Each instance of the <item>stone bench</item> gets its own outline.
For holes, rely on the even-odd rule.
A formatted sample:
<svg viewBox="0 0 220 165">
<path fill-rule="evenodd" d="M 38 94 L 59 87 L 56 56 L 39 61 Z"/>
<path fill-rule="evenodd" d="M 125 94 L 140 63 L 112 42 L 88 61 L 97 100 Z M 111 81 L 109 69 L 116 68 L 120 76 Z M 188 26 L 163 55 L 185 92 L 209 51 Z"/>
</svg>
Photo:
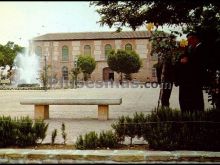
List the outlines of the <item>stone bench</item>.
<svg viewBox="0 0 220 165">
<path fill-rule="evenodd" d="M 35 110 L 34 118 L 37 119 L 49 119 L 49 105 L 98 105 L 98 120 L 108 120 L 109 116 L 109 105 L 120 105 L 122 102 L 122 98 L 112 99 L 107 98 L 97 99 L 73 99 L 67 98 L 69 99 L 59 98 L 53 98 L 49 99 L 45 98 L 32 98 L 28 99 L 24 99 L 20 101 L 20 104 L 25 105 L 34 105 L 34 112 Z"/>
</svg>

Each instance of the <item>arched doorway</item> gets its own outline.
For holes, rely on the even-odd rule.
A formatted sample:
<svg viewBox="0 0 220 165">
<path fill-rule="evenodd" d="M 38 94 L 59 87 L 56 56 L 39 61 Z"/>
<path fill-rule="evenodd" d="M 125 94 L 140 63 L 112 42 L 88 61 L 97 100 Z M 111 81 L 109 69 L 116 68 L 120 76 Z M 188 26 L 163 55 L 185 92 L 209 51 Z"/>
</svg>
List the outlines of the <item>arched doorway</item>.
<svg viewBox="0 0 220 165">
<path fill-rule="evenodd" d="M 108 67 L 107 67 L 103 69 L 103 80 L 106 81 L 113 80 L 114 82 L 114 71 L 113 71 Z"/>
</svg>

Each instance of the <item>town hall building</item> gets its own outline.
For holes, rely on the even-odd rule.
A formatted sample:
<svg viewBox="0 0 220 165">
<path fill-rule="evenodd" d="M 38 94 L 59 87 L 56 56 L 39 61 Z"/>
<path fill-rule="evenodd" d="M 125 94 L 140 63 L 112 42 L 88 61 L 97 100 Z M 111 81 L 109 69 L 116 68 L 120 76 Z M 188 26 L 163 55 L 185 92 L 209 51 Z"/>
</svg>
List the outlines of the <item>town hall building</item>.
<svg viewBox="0 0 220 165">
<path fill-rule="evenodd" d="M 156 71 L 153 66 L 157 61 L 157 57 L 151 56 L 151 52 L 150 33 L 146 31 L 124 31 L 122 32 L 91 32 L 69 33 L 51 33 L 43 35 L 33 38 L 30 42 L 30 51 L 40 56 L 40 61 L 42 70 L 45 65 L 45 58 L 46 60 L 46 64 L 50 66 L 50 68 L 48 71 L 48 75 L 54 79 L 61 80 L 70 80 L 70 74 L 71 69 L 75 67 L 74 64 L 75 61 L 79 55 L 90 55 L 95 58 L 96 63 L 96 67 L 91 75 L 90 80 L 97 81 L 106 81 L 110 80 L 119 81 L 120 75 L 110 69 L 107 63 L 107 53 L 112 49 L 134 50 L 140 57 L 142 61 L 142 66 L 138 73 L 131 74 L 133 79 L 146 82 L 147 81 L 156 81 Z M 82 75 L 79 75 L 79 80 L 82 79 Z"/>
</svg>

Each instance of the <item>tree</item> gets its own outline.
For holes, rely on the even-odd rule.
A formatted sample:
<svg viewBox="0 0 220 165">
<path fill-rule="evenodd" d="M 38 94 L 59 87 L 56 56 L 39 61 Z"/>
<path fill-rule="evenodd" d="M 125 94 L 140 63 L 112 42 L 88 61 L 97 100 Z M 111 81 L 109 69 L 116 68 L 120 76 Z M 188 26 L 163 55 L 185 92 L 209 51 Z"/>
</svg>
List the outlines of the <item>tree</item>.
<svg viewBox="0 0 220 165">
<path fill-rule="evenodd" d="M 152 33 L 151 42 L 152 40 L 152 49 L 151 53 L 152 55 L 156 55 L 158 58 L 158 62 L 155 66 L 155 67 L 157 71 L 157 75 L 158 83 L 160 83 L 162 88 L 160 90 L 160 98 L 158 101 L 158 108 L 159 106 L 160 100 L 162 104 L 162 107 L 169 107 L 169 100 L 171 93 L 173 85 L 174 79 L 174 65 L 176 60 L 180 54 L 181 52 L 179 49 L 179 45 L 176 40 L 174 35 L 166 33 L 162 31 L 156 31 Z"/>
<path fill-rule="evenodd" d="M 4 66 L 8 65 L 10 66 L 10 70 L 12 69 L 14 61 L 15 58 L 18 53 L 22 53 L 24 51 L 24 47 L 22 47 L 16 44 L 13 44 L 15 43 L 10 41 L 5 45 L 0 45 L 0 66 Z"/>
<path fill-rule="evenodd" d="M 220 68 L 220 58 L 217 54 L 218 44 L 215 43 L 220 39 L 220 1 L 210 0 L 195 0 L 191 1 L 183 0 L 175 1 L 169 0 L 150 0 L 146 1 L 94 1 L 89 4 L 98 7 L 97 12 L 100 14 L 101 18 L 99 22 L 102 26 L 107 25 L 110 27 L 114 26 L 119 29 L 116 31 L 121 31 L 122 27 L 125 26 L 132 28 L 134 30 L 139 27 L 148 23 L 154 23 L 157 27 L 167 25 L 169 26 L 172 25 L 181 27 L 184 33 L 188 33 L 190 31 L 195 31 L 201 34 L 201 38 L 207 47 L 207 50 L 210 50 L 207 60 L 206 68 L 209 72 L 212 78 L 207 88 L 212 91 L 212 85 L 216 78 L 217 72 Z M 218 100 L 220 103 L 220 91 L 217 96 L 219 97 L 213 100 Z M 218 92 L 220 89 L 219 84 L 217 84 L 218 88 Z M 214 96 L 211 91 L 212 98 Z"/>
<path fill-rule="evenodd" d="M 94 70 L 96 66 L 96 63 L 94 58 L 90 55 L 80 55 L 77 62 L 77 65 L 83 73 L 84 75 L 84 80 L 87 81 L 88 79 L 88 75 L 90 75 Z"/>
<path fill-rule="evenodd" d="M 51 67 L 51 65 L 47 65 L 42 68 L 44 69 L 40 71 L 40 77 L 39 78 L 45 90 L 45 92 L 47 88 L 49 83 L 48 71 Z"/>
<path fill-rule="evenodd" d="M 79 67 L 75 67 L 77 68 L 72 68 L 71 71 L 70 76 L 71 74 L 71 80 L 74 88 L 77 88 L 77 78 L 79 73 L 80 75 L 80 71 L 81 72 Z"/>
<path fill-rule="evenodd" d="M 142 63 L 139 56 L 136 52 L 132 51 L 119 50 L 118 49 L 116 53 L 115 50 L 112 50 L 108 56 L 107 62 L 111 70 L 118 72 L 116 73 L 121 73 L 121 82 L 122 80 L 122 73 L 128 75 L 132 73 L 136 73 L 138 72 L 140 68 Z"/>
<path fill-rule="evenodd" d="M 7 65 L 11 68 L 8 71 L 7 78 L 10 78 L 10 82 L 11 80 L 12 73 L 12 69 L 14 62 L 14 60 L 16 56 L 18 53 L 22 53 L 24 51 L 24 47 L 22 47 L 16 44 L 13 43 L 15 42 L 8 41 L 7 44 L 3 45 L 0 44 L 0 66 L 6 67 Z"/>
<path fill-rule="evenodd" d="M 99 7 L 96 11 L 100 14 L 101 18 L 98 22 L 102 25 L 107 25 L 110 27 L 115 26 L 119 28 L 119 29 L 124 26 L 128 26 L 134 30 L 138 27 L 143 25 L 148 22 L 154 22 L 156 26 L 171 25 L 176 25 L 185 26 L 193 28 L 199 24 L 206 24 L 211 22 L 212 24 L 219 25 L 219 15 L 220 2 L 213 0 L 197 0 L 191 1 L 181 0 L 177 1 L 163 0 L 150 0 L 146 1 L 96 1 L 90 2 L 90 4 Z M 214 19 L 218 22 L 213 22 Z"/>
</svg>

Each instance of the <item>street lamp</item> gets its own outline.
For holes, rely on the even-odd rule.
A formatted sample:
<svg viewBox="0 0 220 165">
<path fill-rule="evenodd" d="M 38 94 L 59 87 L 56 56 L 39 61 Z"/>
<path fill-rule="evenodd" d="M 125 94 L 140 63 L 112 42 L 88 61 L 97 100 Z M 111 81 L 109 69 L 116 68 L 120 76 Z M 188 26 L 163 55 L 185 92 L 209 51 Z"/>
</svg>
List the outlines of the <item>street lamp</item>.
<svg viewBox="0 0 220 165">
<path fill-rule="evenodd" d="M 79 57 L 75 56 L 74 61 L 74 88 L 77 88 L 77 78 L 78 72 L 77 74 L 78 71 L 77 65 L 78 59 L 78 58 Z"/>
<path fill-rule="evenodd" d="M 45 64 L 45 73 L 44 81 L 43 84 L 44 82 L 45 93 L 47 90 L 47 72 L 46 59 L 46 55 L 44 56 Z"/>
</svg>

